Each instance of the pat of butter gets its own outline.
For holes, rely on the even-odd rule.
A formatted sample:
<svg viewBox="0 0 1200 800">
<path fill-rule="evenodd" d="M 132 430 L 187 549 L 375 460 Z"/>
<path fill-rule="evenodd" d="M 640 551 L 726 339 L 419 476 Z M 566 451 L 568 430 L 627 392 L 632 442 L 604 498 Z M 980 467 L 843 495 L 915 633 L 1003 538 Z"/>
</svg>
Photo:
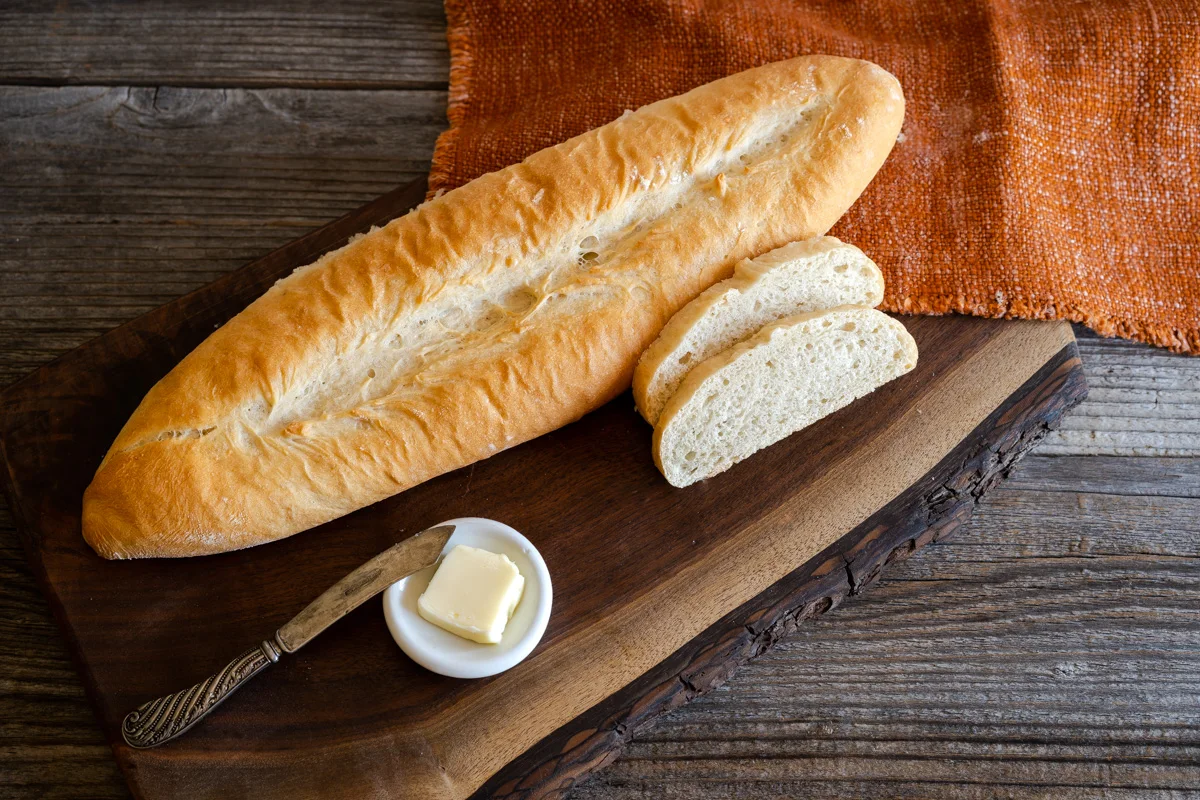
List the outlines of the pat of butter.
<svg viewBox="0 0 1200 800">
<path fill-rule="evenodd" d="M 478 643 L 499 643 L 508 622 L 520 600 L 526 582 L 516 566 L 507 556 L 464 545 L 457 545 L 445 556 L 425 591 L 418 599 L 417 606 L 421 617 L 451 633 Z"/>
</svg>

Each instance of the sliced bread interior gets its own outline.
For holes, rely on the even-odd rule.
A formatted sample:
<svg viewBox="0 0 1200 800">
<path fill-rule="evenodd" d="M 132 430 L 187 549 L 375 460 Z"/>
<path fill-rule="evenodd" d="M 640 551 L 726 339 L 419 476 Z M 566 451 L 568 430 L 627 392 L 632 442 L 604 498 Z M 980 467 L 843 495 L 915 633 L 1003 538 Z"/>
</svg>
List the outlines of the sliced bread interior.
<svg viewBox="0 0 1200 800">
<path fill-rule="evenodd" d="M 840 307 L 786 318 L 694 367 L 664 407 L 654 432 L 653 452 L 656 463 L 671 485 L 682 487 L 715 475 L 760 450 L 809 425 L 914 368 L 917 361 L 917 345 L 902 324 L 880 312 L 866 307 Z"/>
<path fill-rule="evenodd" d="M 790 244 L 738 264 L 732 277 L 714 285 L 675 314 L 640 360 L 634 373 L 633 390 L 638 409 L 647 421 L 654 425 L 667 401 L 693 366 L 752 335 L 768 323 L 800 313 L 845 305 L 876 306 L 883 300 L 884 280 L 879 268 L 858 248 L 832 237 L 824 236 Z"/>
</svg>

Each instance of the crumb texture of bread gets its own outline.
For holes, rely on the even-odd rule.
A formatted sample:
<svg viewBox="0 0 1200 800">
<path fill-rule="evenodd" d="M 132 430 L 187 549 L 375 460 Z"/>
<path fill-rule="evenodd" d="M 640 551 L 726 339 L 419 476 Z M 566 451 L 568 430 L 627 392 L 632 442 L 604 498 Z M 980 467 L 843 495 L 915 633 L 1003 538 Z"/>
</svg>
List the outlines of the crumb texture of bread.
<svg viewBox="0 0 1200 800">
<path fill-rule="evenodd" d="M 83 497 L 83 536 L 99 554 L 109 558 L 193 556 L 267 543 L 316 526 L 569 423 L 628 389 L 638 357 L 675 312 L 748 256 L 826 232 L 862 192 L 891 150 L 903 121 L 904 99 L 897 79 L 876 65 L 850 58 L 806 56 L 755 68 L 650 105 L 441 196 L 287 276 L 202 343 L 150 390 L 117 437 Z"/>
<path fill-rule="evenodd" d="M 768 323 L 800 313 L 849 305 L 875 307 L 883 300 L 884 278 L 876 264 L 856 247 L 828 235 L 792 243 L 752 259 L 743 260 L 735 268 L 733 276 L 708 288 L 673 317 L 638 362 L 633 381 L 634 398 L 641 415 L 654 426 L 664 406 L 692 367 L 754 334 Z"/>
<path fill-rule="evenodd" d="M 843 307 L 793 316 L 768 326 L 753 337 L 701 363 L 691 371 L 663 411 L 654 435 L 653 450 L 656 463 L 672 486 L 683 487 L 718 474 L 760 450 L 800 430 L 913 369 L 917 361 L 917 344 L 901 323 L 876 310 L 862 307 Z"/>
</svg>

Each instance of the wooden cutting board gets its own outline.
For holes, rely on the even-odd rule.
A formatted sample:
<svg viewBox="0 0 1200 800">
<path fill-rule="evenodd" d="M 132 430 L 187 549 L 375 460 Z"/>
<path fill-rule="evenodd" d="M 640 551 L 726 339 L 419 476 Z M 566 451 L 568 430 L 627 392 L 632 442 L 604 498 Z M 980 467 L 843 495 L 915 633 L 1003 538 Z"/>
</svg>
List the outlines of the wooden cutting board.
<svg viewBox="0 0 1200 800">
<path fill-rule="evenodd" d="M 186 353 L 280 277 L 359 232 L 403 213 L 424 198 L 424 185 L 406 186 L 212 284 L 69 353 L 4 392 L 0 423 L 5 488 L 30 558 L 62 627 L 100 720 L 135 796 L 146 798 L 552 797 L 609 759 L 642 724 L 721 683 L 738 664 L 762 652 L 799 621 L 824 612 L 875 579 L 883 567 L 946 533 L 966 518 L 977 501 L 1086 391 L 1069 325 L 1062 323 L 1003 322 L 956 317 L 904 319 L 922 350 L 916 371 L 714 479 L 684 490 L 671 489 L 651 465 L 649 428 L 637 417 L 629 394 L 559 431 L 428 483 L 318 529 L 247 551 L 193 559 L 107 563 L 93 554 L 80 537 L 80 496 L 112 439 L 144 393 Z M 554 611 L 544 640 L 527 662 L 492 680 L 464 681 L 434 676 L 407 660 L 389 638 L 378 601 L 360 608 L 297 656 L 280 661 L 178 743 L 136 752 L 119 739 L 119 720 L 137 704 L 202 679 L 291 617 L 319 592 L 389 544 L 440 521 L 459 516 L 496 517 L 526 534 L 544 554 L 555 584 Z"/>
</svg>

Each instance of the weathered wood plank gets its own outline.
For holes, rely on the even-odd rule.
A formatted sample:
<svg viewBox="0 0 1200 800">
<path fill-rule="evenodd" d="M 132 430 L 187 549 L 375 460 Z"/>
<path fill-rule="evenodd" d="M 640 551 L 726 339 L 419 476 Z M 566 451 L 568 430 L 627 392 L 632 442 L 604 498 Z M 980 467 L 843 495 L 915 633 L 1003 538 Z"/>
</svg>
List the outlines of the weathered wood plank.
<svg viewBox="0 0 1200 800">
<path fill-rule="evenodd" d="M 0 205 L 0 382 L 5 384 L 72 347 L 187 292 L 424 173 L 438 132 L 445 126 L 443 92 L 252 90 L 0 87 Z"/>
<path fill-rule="evenodd" d="M 0 103 L 7 111 L 0 121 L 3 210 L 5 221 L 25 226 L 165 222 L 178 226 L 219 223 L 231 228 L 256 224 L 294 225 L 323 221 L 426 172 L 436 135 L 445 127 L 445 93 L 398 90 L 366 93 L 350 91 L 71 87 L 0 87 Z"/>
<path fill-rule="evenodd" d="M 1200 456 L 1200 358 L 1176 356 L 1168 352 L 1116 339 L 1103 339 L 1077 326 L 1081 354 L 1089 369 L 1089 397 L 1042 446 L 1041 453 L 1049 455 Z"/>
<path fill-rule="evenodd" d="M 1045 492 L 1006 484 L 985 499 L 971 524 L 959 536 L 888 572 L 881 586 L 831 615 L 812 622 L 711 696 L 688 706 L 636 740 L 621 759 L 572 794 L 572 798 L 918 796 L 922 797 L 1071 796 L 1190 797 L 1200 786 L 1200 716 L 1195 677 L 1200 671 L 1200 553 L 1194 536 L 1200 498 L 1182 499 L 1166 514 L 1159 498 L 1095 493 L 1095 485 L 1066 459 L 1030 457 L 1028 473 L 1054 479 L 1061 491 Z M 1074 533 L 1059 518 L 1038 522 L 1050 510 L 1064 506 L 1062 491 L 1070 487 L 1102 502 L 1075 510 L 1078 525 L 1096 538 L 1088 550 L 1063 546 Z M 929 608 L 930 582 L 937 582 L 937 610 Z"/>
<path fill-rule="evenodd" d="M 1200 497 L 1200 458 L 1132 458 L 1117 456 L 1059 456 L 1054 458 L 1036 458 L 1023 461 L 1021 467 L 1005 484 L 1005 488 L 1050 492 L 1104 494 L 1137 496 Z M 1098 370 L 1094 362 L 1090 368 L 1084 364 L 1089 376 Z M 1047 455 L 1043 449 L 1039 449 L 1038 456 Z"/>
<path fill-rule="evenodd" d="M 1110 494 L 1091 491 L 1067 492 L 1017 491 L 997 491 L 997 497 L 989 499 L 986 513 L 974 527 L 969 542 L 961 543 L 954 551 L 959 559 L 971 558 L 993 564 L 1003 561 L 1027 563 L 1029 559 L 1068 558 L 1102 558 L 1117 555 L 1148 560 L 1200 559 L 1200 498 Z"/>
<path fill-rule="evenodd" d="M 25 2 L 6 2 L 0 12 L 4 46 L 0 48 L 0 83 L 124 85 L 363 87 L 380 88 L 445 88 L 449 65 L 444 13 L 441 0 L 406 0 L 402 3 L 381 3 L 362 0 L 332 4 L 315 0 L 299 2 L 139 3 L 98 4 L 81 2 Z"/>
<path fill-rule="evenodd" d="M 829 798 L 858 798 L 881 797 L 918 800 L 993 800 L 997 798 L 1020 798 L 1024 800 L 1080 800 L 1101 797 L 1111 800 L 1184 800 L 1195 796 L 1190 792 L 1117 788 L 1098 790 L 1094 788 L 1010 783 L 1000 786 L 990 784 L 976 785 L 951 781 L 937 783 L 890 780 L 881 783 L 839 778 L 806 781 L 796 780 L 765 786 L 740 780 L 695 782 L 680 780 L 665 784 L 652 784 L 647 788 L 631 785 L 602 789 L 603 794 L 590 795 L 611 800 L 700 800 L 706 798 L 770 800 L 823 800 Z M 798 764 L 790 774 L 794 776 L 810 765 Z M 570 795 L 571 799 L 590 797 L 580 793 Z"/>
</svg>

